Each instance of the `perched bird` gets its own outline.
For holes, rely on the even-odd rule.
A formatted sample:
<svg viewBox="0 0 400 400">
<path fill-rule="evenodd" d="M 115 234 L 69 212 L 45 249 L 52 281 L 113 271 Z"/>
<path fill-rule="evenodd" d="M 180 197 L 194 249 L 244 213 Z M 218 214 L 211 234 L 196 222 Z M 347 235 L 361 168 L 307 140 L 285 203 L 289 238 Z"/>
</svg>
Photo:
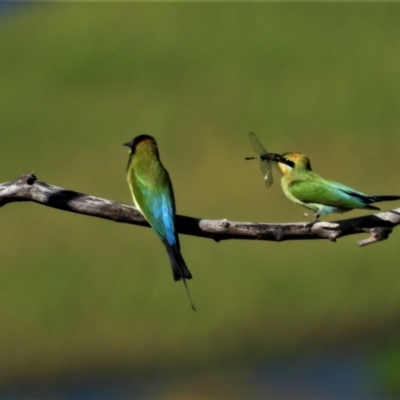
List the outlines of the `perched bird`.
<svg viewBox="0 0 400 400">
<path fill-rule="evenodd" d="M 168 173 L 161 162 L 156 141 L 151 135 L 143 134 L 136 137 L 130 142 L 122 144 L 130 148 L 130 152 L 127 167 L 127 181 L 136 207 L 146 219 L 159 237 L 165 245 L 171 264 L 173 275 L 175 281 L 183 280 L 193 311 L 195 309 L 188 290 L 186 279 L 191 279 L 192 275 L 188 269 L 180 251 L 180 245 L 175 226 L 175 203 L 173 190 L 170 178 Z"/>
<path fill-rule="evenodd" d="M 372 205 L 373 203 L 385 201 L 399 200 L 400 196 L 393 195 L 383 196 L 370 196 L 334 181 L 323 178 L 316 173 L 312 171 L 309 159 L 303 154 L 294 152 L 282 154 L 283 159 L 277 163 L 283 175 L 281 180 L 282 188 L 287 198 L 295 203 L 303 206 L 314 211 L 315 221 L 322 215 L 333 213 L 343 213 L 355 209 L 362 209 L 379 210 L 379 208 Z"/>
</svg>

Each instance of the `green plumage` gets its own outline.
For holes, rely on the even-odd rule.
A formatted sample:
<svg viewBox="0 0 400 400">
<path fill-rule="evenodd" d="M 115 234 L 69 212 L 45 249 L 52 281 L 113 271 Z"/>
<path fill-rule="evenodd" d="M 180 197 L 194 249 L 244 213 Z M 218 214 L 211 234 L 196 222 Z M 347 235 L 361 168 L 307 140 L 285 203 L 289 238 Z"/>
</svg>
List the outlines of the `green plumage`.
<svg viewBox="0 0 400 400">
<path fill-rule="evenodd" d="M 163 199 L 170 199 L 169 218 L 175 219 L 175 200 L 172 185 L 168 173 L 159 159 L 158 150 L 151 141 L 148 146 L 142 146 L 136 149 L 135 153 L 130 155 L 127 168 L 127 180 L 136 208 L 144 215 L 158 235 L 162 239 L 166 237 L 166 226 L 163 220 L 161 211 L 163 204 Z M 174 234 L 176 241 L 179 245 L 178 235 Z"/>
<path fill-rule="evenodd" d="M 285 193 L 288 197 L 290 196 L 292 200 L 308 204 L 311 203 L 318 203 L 327 206 L 337 207 L 343 209 L 365 208 L 378 209 L 377 207 L 367 205 L 361 200 L 360 196 L 369 197 L 337 182 L 325 179 L 311 171 L 306 174 L 299 173 L 293 174 L 292 179 L 295 179 L 287 183 L 285 181 Z M 355 194 L 359 196 L 354 196 Z"/>
<path fill-rule="evenodd" d="M 165 245 L 170 261 L 173 273 L 174 281 L 183 280 L 193 309 L 195 309 L 191 300 L 186 283 L 186 279 L 191 279 L 192 275 L 188 269 L 180 251 L 180 245 L 175 226 L 175 202 L 173 190 L 170 178 L 168 173 L 161 162 L 156 142 L 154 138 L 148 135 L 141 135 L 124 144 L 131 149 L 127 167 L 127 181 L 136 207 L 146 219 Z"/>
<path fill-rule="evenodd" d="M 370 196 L 334 181 L 323 178 L 312 170 L 309 160 L 306 156 L 300 153 L 286 153 L 282 155 L 283 160 L 278 164 L 283 174 L 281 182 L 283 190 L 288 199 L 297 204 L 301 205 L 314 211 L 316 217 L 330 213 L 341 213 L 349 211 L 353 209 L 367 209 L 380 210 L 371 204 L 376 202 L 398 200 L 400 196 Z"/>
</svg>

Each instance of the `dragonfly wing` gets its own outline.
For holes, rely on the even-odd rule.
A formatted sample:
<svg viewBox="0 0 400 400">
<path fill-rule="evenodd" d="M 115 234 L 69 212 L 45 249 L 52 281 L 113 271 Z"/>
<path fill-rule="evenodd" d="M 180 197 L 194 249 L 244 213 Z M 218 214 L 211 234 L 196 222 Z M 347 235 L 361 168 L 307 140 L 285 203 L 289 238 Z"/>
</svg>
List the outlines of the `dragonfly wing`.
<svg viewBox="0 0 400 400">
<path fill-rule="evenodd" d="M 253 132 L 249 132 L 248 136 L 251 144 L 255 152 L 259 155 L 261 160 L 260 164 L 260 168 L 267 188 L 271 186 L 273 182 L 273 178 L 271 165 L 271 161 L 266 158 L 268 154 L 266 150 Z"/>
<path fill-rule="evenodd" d="M 264 148 L 256 136 L 253 132 L 249 132 L 249 134 L 248 134 L 250 142 L 254 150 L 259 156 L 266 155 L 267 153 L 266 149 Z"/>
<path fill-rule="evenodd" d="M 265 159 L 261 159 L 260 168 L 263 175 L 266 187 L 269 188 L 273 183 L 273 177 L 271 165 L 271 161 Z"/>
</svg>

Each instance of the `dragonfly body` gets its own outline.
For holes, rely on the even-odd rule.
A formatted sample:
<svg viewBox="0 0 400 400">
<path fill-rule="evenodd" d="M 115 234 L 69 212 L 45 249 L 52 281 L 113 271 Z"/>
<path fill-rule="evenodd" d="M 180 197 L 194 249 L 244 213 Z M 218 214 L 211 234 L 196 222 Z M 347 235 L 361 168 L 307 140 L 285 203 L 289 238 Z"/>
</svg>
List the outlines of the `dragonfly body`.
<svg viewBox="0 0 400 400">
<path fill-rule="evenodd" d="M 261 160 L 260 165 L 261 172 L 264 178 L 265 184 L 268 189 L 273 183 L 272 163 L 280 161 L 285 162 L 281 155 L 273 153 L 268 153 L 256 136 L 253 132 L 249 132 L 249 139 L 252 145 L 253 149 L 258 155 L 254 157 L 245 157 L 245 160 L 259 159 Z"/>
</svg>

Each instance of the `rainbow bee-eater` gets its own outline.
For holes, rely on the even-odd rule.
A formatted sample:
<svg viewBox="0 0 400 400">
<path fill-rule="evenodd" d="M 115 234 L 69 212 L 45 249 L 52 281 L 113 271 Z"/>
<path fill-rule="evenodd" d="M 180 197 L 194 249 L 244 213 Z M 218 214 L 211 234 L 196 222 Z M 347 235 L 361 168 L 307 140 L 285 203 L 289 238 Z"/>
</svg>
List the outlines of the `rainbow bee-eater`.
<svg viewBox="0 0 400 400">
<path fill-rule="evenodd" d="M 342 213 L 356 209 L 360 209 L 379 210 L 379 208 L 372 205 L 373 203 L 385 201 L 399 200 L 400 196 L 394 195 L 386 195 L 370 196 L 337 182 L 323 178 L 312 170 L 309 159 L 303 154 L 295 152 L 282 154 L 283 160 L 278 161 L 278 165 L 283 175 L 281 180 L 282 188 L 287 198 L 295 203 L 303 206 L 314 211 L 315 221 L 321 216 L 331 213 Z"/>
<path fill-rule="evenodd" d="M 175 219 L 175 202 L 173 190 L 169 174 L 161 162 L 156 141 L 151 135 L 143 134 L 136 137 L 130 142 L 123 144 L 131 149 L 127 166 L 127 180 L 133 199 L 135 206 L 145 218 L 164 244 L 168 254 L 173 273 L 173 277 L 175 281 L 183 280 L 187 292 L 193 309 L 195 309 L 188 290 L 186 280 L 193 278 L 187 267 L 180 250 L 180 245 L 178 236 L 176 232 Z"/>
</svg>

